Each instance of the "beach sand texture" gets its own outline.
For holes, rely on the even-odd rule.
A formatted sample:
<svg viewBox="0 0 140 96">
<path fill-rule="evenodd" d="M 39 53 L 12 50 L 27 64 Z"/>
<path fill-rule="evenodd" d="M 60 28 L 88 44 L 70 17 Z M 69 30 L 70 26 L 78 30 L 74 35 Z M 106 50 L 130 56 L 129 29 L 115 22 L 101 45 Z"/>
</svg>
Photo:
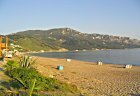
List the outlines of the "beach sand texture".
<svg viewBox="0 0 140 96">
<path fill-rule="evenodd" d="M 37 63 L 35 66 L 41 73 L 47 76 L 53 77 L 65 82 L 70 83 L 75 85 L 81 90 L 82 94 L 86 94 L 89 96 L 140 96 L 140 66 L 134 66 L 130 69 L 128 69 L 124 68 L 124 65 L 106 64 L 101 65 L 97 65 L 96 63 L 73 60 L 71 62 L 67 62 L 66 59 L 48 58 L 38 57 L 34 57 L 39 59 L 37 59 Z M 65 68 L 62 70 L 58 70 L 56 69 L 58 65 L 61 65 Z"/>
</svg>

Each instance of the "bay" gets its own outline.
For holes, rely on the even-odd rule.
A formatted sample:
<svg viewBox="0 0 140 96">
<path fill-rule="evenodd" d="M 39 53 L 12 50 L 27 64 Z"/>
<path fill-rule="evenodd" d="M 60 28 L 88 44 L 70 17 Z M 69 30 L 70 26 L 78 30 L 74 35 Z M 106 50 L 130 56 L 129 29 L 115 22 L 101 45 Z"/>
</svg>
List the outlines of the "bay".
<svg viewBox="0 0 140 96">
<path fill-rule="evenodd" d="M 30 55 L 37 56 L 45 57 L 54 58 L 66 58 L 78 60 L 92 62 L 103 61 L 101 62 L 112 64 L 130 64 L 140 66 L 140 50 L 139 48 L 137 49 L 120 49 L 106 50 L 102 50 L 86 51 L 81 51 L 75 52 L 77 51 L 69 52 L 51 52 L 37 53 L 33 53 Z"/>
</svg>

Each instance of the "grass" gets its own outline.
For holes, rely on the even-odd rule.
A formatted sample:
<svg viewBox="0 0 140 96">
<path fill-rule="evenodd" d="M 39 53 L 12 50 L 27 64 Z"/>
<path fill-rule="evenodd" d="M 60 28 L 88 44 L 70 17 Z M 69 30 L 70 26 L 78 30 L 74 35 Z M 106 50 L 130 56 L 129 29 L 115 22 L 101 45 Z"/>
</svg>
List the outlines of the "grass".
<svg viewBox="0 0 140 96">
<path fill-rule="evenodd" d="M 40 42 L 32 38 L 25 38 L 23 39 L 22 37 L 20 40 L 19 38 L 18 44 L 25 47 L 23 48 L 25 49 L 29 49 L 33 51 L 47 50 L 48 50 L 52 49 L 50 47 L 40 43 Z M 33 48 L 33 46 L 34 46 L 34 47 Z"/>
<path fill-rule="evenodd" d="M 10 78 L 6 75 L 5 75 L 2 62 L 0 61 L 1 62 L 0 65 L 0 81 L 8 81 Z"/>
</svg>

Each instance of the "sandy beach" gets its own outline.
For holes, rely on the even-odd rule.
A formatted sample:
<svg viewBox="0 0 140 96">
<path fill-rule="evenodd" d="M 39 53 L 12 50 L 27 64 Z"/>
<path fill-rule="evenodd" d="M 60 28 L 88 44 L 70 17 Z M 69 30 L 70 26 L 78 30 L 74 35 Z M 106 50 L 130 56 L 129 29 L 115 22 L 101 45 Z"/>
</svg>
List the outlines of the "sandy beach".
<svg viewBox="0 0 140 96">
<path fill-rule="evenodd" d="M 38 57 L 34 57 L 37 58 L 37 63 L 35 66 L 39 71 L 40 72 L 45 75 L 48 76 L 59 79 L 59 80 L 76 85 L 81 91 L 83 95 L 84 94 L 85 94 L 89 96 L 140 96 L 140 66 L 134 66 L 130 69 L 126 69 L 125 70 L 124 65 L 110 64 L 97 65 L 96 63 L 86 62 L 74 60 L 70 61 L 72 62 L 67 62 L 66 59 L 48 58 Z M 58 65 L 61 65 L 65 68 L 62 70 L 58 70 L 56 69 Z"/>
</svg>

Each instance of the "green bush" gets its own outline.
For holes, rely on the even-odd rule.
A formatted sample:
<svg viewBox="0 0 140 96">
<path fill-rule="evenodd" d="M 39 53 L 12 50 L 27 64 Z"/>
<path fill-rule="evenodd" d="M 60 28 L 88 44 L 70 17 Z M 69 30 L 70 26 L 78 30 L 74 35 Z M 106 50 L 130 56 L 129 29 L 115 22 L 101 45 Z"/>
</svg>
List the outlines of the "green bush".
<svg viewBox="0 0 140 96">
<path fill-rule="evenodd" d="M 65 83 L 61 82 L 56 79 L 52 78 L 48 78 L 43 76 L 38 72 L 34 69 L 32 67 L 31 69 L 25 68 L 20 68 L 12 70 L 10 74 L 12 77 L 13 78 L 19 82 L 17 83 L 21 83 L 19 84 L 23 86 L 20 86 L 26 89 L 29 89 L 29 86 L 33 79 L 36 79 L 36 83 L 35 84 L 34 90 L 38 91 L 42 90 L 47 91 L 51 91 L 60 90 L 66 92 L 66 91 L 73 92 L 77 92 L 77 87 L 75 86 L 69 85 Z M 17 88 L 19 86 L 18 84 Z"/>
<path fill-rule="evenodd" d="M 43 80 L 44 81 L 43 79 L 45 78 L 42 78 L 42 77 L 35 69 L 31 68 L 32 69 L 24 68 L 16 68 L 18 69 L 11 70 L 10 75 L 10 76 L 19 82 L 22 86 L 23 87 L 27 89 L 29 88 L 30 82 L 34 79 L 36 79 L 37 80 L 36 85 L 37 87 L 39 85 L 40 86 L 44 84 Z"/>
<path fill-rule="evenodd" d="M 10 71 L 15 68 L 18 68 L 19 66 L 18 62 L 16 61 L 11 60 L 7 61 L 7 64 L 5 65 L 6 71 Z"/>
<path fill-rule="evenodd" d="M 16 61 L 11 61 L 11 60 L 7 62 L 6 67 L 6 71 L 7 75 L 11 77 L 12 78 L 10 82 L 10 86 L 15 89 L 18 90 L 23 90 L 24 88 L 25 92 L 22 94 L 26 93 L 25 95 L 31 96 L 32 93 L 36 92 L 37 94 L 41 91 L 47 92 L 50 91 L 57 91 L 64 92 L 77 93 L 78 91 L 76 86 L 70 85 L 62 82 L 56 79 L 52 78 L 45 77 L 41 75 L 38 71 L 31 66 L 31 65 L 35 63 L 35 61 L 30 59 L 29 57 L 23 57 L 21 58 L 19 63 Z"/>
</svg>

